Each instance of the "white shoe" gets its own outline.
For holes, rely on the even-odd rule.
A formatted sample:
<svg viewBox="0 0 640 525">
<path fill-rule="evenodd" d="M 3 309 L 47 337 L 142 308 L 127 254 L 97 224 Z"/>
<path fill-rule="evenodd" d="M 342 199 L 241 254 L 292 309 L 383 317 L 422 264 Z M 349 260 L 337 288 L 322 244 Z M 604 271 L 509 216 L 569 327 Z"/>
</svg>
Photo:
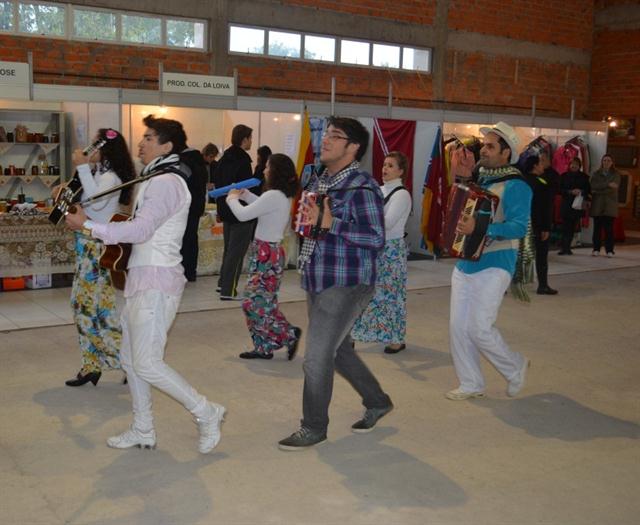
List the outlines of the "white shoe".
<svg viewBox="0 0 640 525">
<path fill-rule="evenodd" d="M 614 253 L 612 252 L 607 252 L 606 256 L 609 258 L 612 258 L 614 255 Z"/>
<path fill-rule="evenodd" d="M 215 448 L 221 439 L 221 426 L 224 420 L 226 410 L 223 406 L 213 403 L 209 403 L 212 416 L 200 418 L 196 417 L 195 420 L 198 426 L 200 435 L 199 440 L 199 452 L 203 454 L 207 454 Z"/>
<path fill-rule="evenodd" d="M 524 386 L 526 379 L 526 374 L 528 369 L 530 365 L 530 361 L 525 358 L 522 366 L 518 373 L 517 377 L 508 383 L 507 392 L 508 397 L 515 397 L 521 391 Z"/>
<path fill-rule="evenodd" d="M 591 255 L 593 256 L 597 256 L 601 253 L 599 251 L 593 250 Z"/>
<path fill-rule="evenodd" d="M 468 392 L 464 391 L 459 388 L 455 389 L 445 393 L 445 397 L 450 400 L 454 400 L 457 401 L 470 399 L 477 398 L 482 398 L 485 396 L 484 392 Z"/>
<path fill-rule="evenodd" d="M 154 429 L 148 432 L 142 432 L 131 426 L 130 429 L 119 435 L 111 437 L 107 439 L 107 445 L 112 448 L 121 449 L 125 449 L 133 447 L 148 449 L 156 449 L 156 434 Z"/>
</svg>

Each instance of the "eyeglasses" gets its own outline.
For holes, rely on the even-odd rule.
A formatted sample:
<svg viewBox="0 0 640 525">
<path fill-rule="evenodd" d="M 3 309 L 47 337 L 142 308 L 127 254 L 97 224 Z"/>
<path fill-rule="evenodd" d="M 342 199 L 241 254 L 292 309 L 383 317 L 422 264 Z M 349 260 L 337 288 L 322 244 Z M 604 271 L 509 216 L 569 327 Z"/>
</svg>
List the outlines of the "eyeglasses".
<svg viewBox="0 0 640 525">
<path fill-rule="evenodd" d="M 322 135 L 322 139 L 325 139 L 333 141 L 334 140 L 350 140 L 349 137 L 348 137 L 333 133 L 323 133 Z"/>
</svg>

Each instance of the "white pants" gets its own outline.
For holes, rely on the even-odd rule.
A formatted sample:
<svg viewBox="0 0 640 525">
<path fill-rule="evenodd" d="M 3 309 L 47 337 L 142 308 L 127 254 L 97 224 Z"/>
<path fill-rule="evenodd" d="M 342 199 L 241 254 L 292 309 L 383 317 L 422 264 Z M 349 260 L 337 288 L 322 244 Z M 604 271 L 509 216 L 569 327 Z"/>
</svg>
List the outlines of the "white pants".
<svg viewBox="0 0 640 525">
<path fill-rule="evenodd" d="M 460 389 L 466 392 L 483 392 L 485 386 L 480 364 L 480 354 L 484 355 L 504 377 L 508 381 L 516 378 L 524 362 L 524 358 L 521 354 L 510 351 L 498 330 L 494 325 L 502 300 L 511 280 L 509 273 L 503 269 L 491 268 L 472 274 L 463 273 L 457 269 L 453 270 L 450 309 L 450 346 L 455 370 L 460 383 Z"/>
<path fill-rule="evenodd" d="M 153 429 L 151 390 L 152 385 L 175 399 L 194 415 L 200 417 L 206 416 L 209 408 L 206 398 L 200 394 L 181 376 L 163 361 L 168 332 L 174 320 L 181 297 L 169 295 L 158 290 L 146 290 L 126 299 L 125 306 L 122 315 L 122 330 L 121 364 L 127 375 L 128 383 L 132 398 L 134 427 L 144 433 Z"/>
</svg>

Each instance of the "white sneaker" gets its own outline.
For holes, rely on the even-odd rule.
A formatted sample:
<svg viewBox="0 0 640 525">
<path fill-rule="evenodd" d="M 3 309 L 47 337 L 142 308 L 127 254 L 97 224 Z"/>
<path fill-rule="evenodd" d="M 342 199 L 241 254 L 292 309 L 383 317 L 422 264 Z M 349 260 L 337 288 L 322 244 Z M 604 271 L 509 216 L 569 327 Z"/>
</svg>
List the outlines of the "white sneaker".
<svg viewBox="0 0 640 525">
<path fill-rule="evenodd" d="M 457 401 L 470 399 L 475 398 L 482 398 L 485 396 L 484 392 L 468 392 L 464 391 L 459 388 L 455 389 L 445 393 L 445 397 L 450 400 L 454 400 Z"/>
<path fill-rule="evenodd" d="M 515 397 L 521 391 L 524 386 L 526 379 L 526 374 L 528 369 L 530 365 L 530 361 L 525 358 L 522 366 L 519 372 L 517 377 L 508 383 L 507 392 L 508 397 Z"/>
<path fill-rule="evenodd" d="M 121 449 L 125 449 L 133 447 L 148 449 L 156 449 L 156 434 L 154 429 L 148 432 L 142 432 L 131 426 L 130 429 L 119 435 L 111 437 L 107 439 L 107 445 L 112 448 Z"/>
<path fill-rule="evenodd" d="M 606 256 L 609 258 L 612 258 L 614 255 L 614 253 L 612 252 L 607 252 Z"/>
<path fill-rule="evenodd" d="M 597 256 L 601 253 L 599 251 L 593 250 L 591 255 L 593 256 Z"/>
<path fill-rule="evenodd" d="M 224 420 L 226 410 L 223 406 L 213 403 L 209 403 L 212 412 L 211 416 L 204 418 L 195 418 L 200 433 L 199 442 L 199 452 L 203 454 L 207 454 L 215 448 L 221 439 L 221 426 Z"/>
</svg>

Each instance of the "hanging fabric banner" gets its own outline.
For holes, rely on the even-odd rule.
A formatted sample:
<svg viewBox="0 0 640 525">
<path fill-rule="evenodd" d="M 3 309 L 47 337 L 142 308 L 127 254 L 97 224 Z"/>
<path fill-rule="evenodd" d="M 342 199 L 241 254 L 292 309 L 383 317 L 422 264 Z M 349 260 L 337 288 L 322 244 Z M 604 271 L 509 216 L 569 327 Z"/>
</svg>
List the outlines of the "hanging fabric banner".
<svg viewBox="0 0 640 525">
<path fill-rule="evenodd" d="M 412 169 L 413 163 L 416 122 L 412 121 L 385 119 L 374 119 L 374 127 L 372 169 L 374 178 L 380 183 L 382 183 L 382 167 L 385 156 L 392 151 L 399 151 L 405 154 L 408 159 L 408 172 L 405 178 L 405 186 L 412 194 Z"/>
<path fill-rule="evenodd" d="M 423 188 L 423 197 L 421 223 L 421 230 L 425 248 L 434 255 L 438 256 L 442 253 L 441 238 L 445 217 L 448 186 L 444 155 L 444 145 L 442 131 L 439 126 L 429 161 Z"/>
</svg>

